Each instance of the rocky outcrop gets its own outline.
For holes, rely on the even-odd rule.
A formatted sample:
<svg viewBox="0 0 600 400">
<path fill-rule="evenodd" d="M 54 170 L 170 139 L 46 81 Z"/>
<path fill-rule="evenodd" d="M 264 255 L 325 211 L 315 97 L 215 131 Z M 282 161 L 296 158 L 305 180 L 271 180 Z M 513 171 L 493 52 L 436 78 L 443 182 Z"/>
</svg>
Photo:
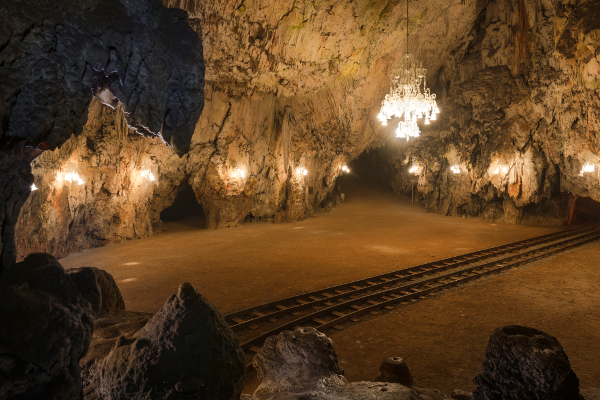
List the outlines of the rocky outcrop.
<svg viewBox="0 0 600 400">
<path fill-rule="evenodd" d="M 31 191 L 33 181 L 33 177 L 31 173 L 31 168 L 28 163 L 17 158 L 12 155 L 0 152 L 0 264 L 0 278 L 3 274 L 3 270 L 13 267 L 17 258 L 17 247 L 15 241 L 15 228 L 23 205 L 26 201 Z"/>
<path fill-rule="evenodd" d="M 261 383 L 254 393 L 256 397 L 265 398 L 271 395 L 284 392 L 295 393 L 319 389 L 323 390 L 327 388 L 346 384 L 347 380 L 343 377 L 344 371 L 338 362 L 332 341 L 327 336 L 310 327 L 304 327 L 289 331 L 285 331 L 275 336 L 269 337 L 254 358 L 253 363 Z"/>
<path fill-rule="evenodd" d="M 147 324 L 129 339 L 124 336 L 119 337 L 114 347 L 98 368 L 97 375 L 92 379 L 97 395 L 105 399 L 207 399 L 215 400 L 224 399 L 233 400 L 239 398 L 243 385 L 245 358 L 233 333 L 229 328 L 216 308 L 199 294 L 193 286 L 185 282 L 180 287 L 177 294 L 170 297 L 160 311 L 149 320 Z"/>
<path fill-rule="evenodd" d="M 390 357 L 384 360 L 380 366 L 380 373 L 374 381 L 382 382 L 397 383 L 407 386 L 413 386 L 414 382 L 412 374 L 405 361 L 400 357 Z"/>
<path fill-rule="evenodd" d="M 56 259 L 49 254 L 37 253 L 29 256 L 22 262 L 5 271 L 0 280 L 0 330 L 0 399 L 80 399 L 81 385 L 79 362 L 89 347 L 93 329 L 93 315 L 90 305 Z"/>
<path fill-rule="evenodd" d="M 3 2 L 0 8 L 0 88 L 0 148 L 10 150 L 20 141 L 44 151 L 62 144 L 74 134 L 78 136 L 87 119 L 87 108 L 93 96 L 113 108 L 120 103 L 127 123 L 141 134 L 159 138 L 180 153 L 188 151 L 192 133 L 203 106 L 203 83 L 204 74 L 201 43 L 198 36 L 186 22 L 187 14 L 181 10 L 167 9 L 157 0 L 120 1 L 112 0 L 62 1 L 56 4 L 50 4 L 44 1 L 17 1 Z"/>
<path fill-rule="evenodd" d="M 544 332 L 524 326 L 512 325 L 496 329 L 490 338 L 486 351 L 486 358 L 483 364 L 482 374 L 475 377 L 474 382 L 477 386 L 473 393 L 473 400 L 490 400 L 500 398 L 510 400 L 535 400 L 539 399 L 556 400 L 568 400 L 582 399 L 579 393 L 579 380 L 572 370 L 567 356 L 557 339 Z"/>
<path fill-rule="evenodd" d="M 123 314 L 125 311 L 125 302 L 116 283 L 111 275 L 105 271 L 93 267 L 72 268 L 66 271 L 78 287 L 80 291 L 86 298 L 90 302 L 92 309 L 96 316 L 107 314 Z"/>
</svg>

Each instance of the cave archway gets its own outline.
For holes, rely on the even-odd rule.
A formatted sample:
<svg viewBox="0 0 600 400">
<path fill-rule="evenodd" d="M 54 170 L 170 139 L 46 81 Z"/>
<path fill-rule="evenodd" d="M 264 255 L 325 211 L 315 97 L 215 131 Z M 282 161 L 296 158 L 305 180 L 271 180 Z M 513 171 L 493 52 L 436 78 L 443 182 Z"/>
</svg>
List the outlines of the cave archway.
<svg viewBox="0 0 600 400">
<path fill-rule="evenodd" d="M 573 196 L 570 201 L 569 208 L 569 215 L 568 224 L 579 224 L 590 218 L 600 220 L 600 202 L 593 200 L 592 198 L 586 197 Z"/>
<path fill-rule="evenodd" d="M 166 224 L 181 225 L 202 229 L 206 229 L 206 216 L 202 207 L 197 200 L 194 192 L 191 186 L 186 182 L 179 188 L 179 192 L 176 197 L 172 205 L 163 210 L 160 215 L 161 220 Z"/>
</svg>

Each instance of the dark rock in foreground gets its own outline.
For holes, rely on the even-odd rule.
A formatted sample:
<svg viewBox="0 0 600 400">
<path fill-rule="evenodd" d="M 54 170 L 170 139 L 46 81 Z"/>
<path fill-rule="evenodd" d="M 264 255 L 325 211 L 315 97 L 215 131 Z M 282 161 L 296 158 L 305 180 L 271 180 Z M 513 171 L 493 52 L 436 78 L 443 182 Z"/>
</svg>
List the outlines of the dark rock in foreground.
<svg viewBox="0 0 600 400">
<path fill-rule="evenodd" d="M 414 382 L 412 374 L 405 361 L 399 357 L 389 357 L 388 359 L 384 360 L 380 366 L 380 374 L 375 380 L 379 382 L 398 383 L 407 386 L 412 386 Z"/>
<path fill-rule="evenodd" d="M 170 297 L 160 311 L 149 320 L 147 324 L 130 339 L 122 336 L 118 339 L 113 349 L 102 362 L 94 382 L 98 395 L 107 400 L 112 399 L 182 399 L 233 400 L 239 398 L 243 387 L 245 357 L 239 346 L 237 339 L 226 324 L 218 310 L 195 290 L 188 282 L 180 286 L 178 294 Z"/>
<path fill-rule="evenodd" d="M 79 288 L 80 290 L 92 305 L 92 309 L 96 315 L 105 314 L 121 314 L 125 312 L 125 302 L 116 283 L 111 275 L 106 271 L 91 267 L 83 267 L 70 269 L 66 271 Z"/>
<path fill-rule="evenodd" d="M 491 337 L 486 350 L 486 359 L 483 364 L 483 373 L 474 378 L 474 383 L 478 386 L 473 393 L 473 400 L 575 400 L 582 399 L 579 393 L 579 380 L 571 368 L 568 358 L 558 340 L 545 332 L 524 326 L 512 325 L 496 329 Z"/>
<path fill-rule="evenodd" d="M 1 277 L 0 286 L 0 355 L 0 399 L 49 399 L 74 400 L 80 398 L 81 388 L 79 361 L 88 350 L 93 330 L 93 315 L 88 301 L 82 296 L 77 287 L 54 257 L 43 253 L 33 253 L 22 262 L 17 264 Z"/>
<path fill-rule="evenodd" d="M 271 395 L 284 392 L 293 393 L 344 385 L 348 381 L 343 377 L 344 371 L 338 362 L 332 341 L 325 335 L 310 327 L 305 327 L 290 331 L 285 331 L 275 336 L 269 337 L 254 358 L 253 362 L 261 383 L 253 395 L 261 398 Z"/>
</svg>

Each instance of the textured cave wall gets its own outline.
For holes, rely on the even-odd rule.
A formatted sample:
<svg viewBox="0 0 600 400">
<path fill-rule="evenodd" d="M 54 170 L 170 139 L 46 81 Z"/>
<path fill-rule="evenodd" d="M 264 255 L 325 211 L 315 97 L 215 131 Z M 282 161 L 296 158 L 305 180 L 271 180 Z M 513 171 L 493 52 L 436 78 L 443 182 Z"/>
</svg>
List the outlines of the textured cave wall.
<svg viewBox="0 0 600 400">
<path fill-rule="evenodd" d="M 88 119 L 88 109 L 93 96 L 112 108 L 119 107 L 122 120 L 139 134 L 155 138 L 181 154 L 189 150 L 192 135 L 203 106 L 204 69 L 200 39 L 186 21 L 187 12 L 165 8 L 158 0 L 98 0 L 50 2 L 16 1 L 0 3 L 0 154 L 2 173 L 0 198 L 2 237 L 1 245 L 2 267 L 9 268 L 14 264 L 18 252 L 21 259 L 31 249 L 55 248 L 57 242 L 66 238 L 64 224 L 73 228 L 75 219 L 86 222 L 89 217 L 96 217 L 68 207 L 86 201 L 88 188 L 77 191 L 60 191 L 49 177 L 58 173 L 63 166 L 57 160 L 71 154 L 69 149 L 77 146 L 77 140 L 70 137 L 80 135 Z M 45 175 L 48 185 L 41 187 L 37 197 L 28 200 L 32 183 L 29 162 L 45 151 L 68 142 L 68 148 L 45 156 L 36 163 L 35 176 Z M 90 231 L 80 229 L 71 232 L 71 242 L 84 241 L 79 235 L 84 232 L 90 240 L 100 242 L 121 232 L 93 232 L 97 225 Z M 24 223 L 22 212 L 17 235 L 27 242 L 15 251 L 15 227 L 21 206 L 27 201 L 29 209 Z M 97 150 L 79 146 L 74 157 L 84 157 Z M 113 163 L 97 155 L 94 161 Z M 38 227 L 43 227 L 37 236 L 31 233 Z M 97 134 L 101 134 L 103 127 L 98 126 Z M 60 246 L 70 246 L 68 240 Z M 60 210 L 59 203 L 68 208 Z M 140 225 L 139 230 L 149 229 Z"/>
<path fill-rule="evenodd" d="M 457 56 L 453 57 L 440 69 L 434 91 L 440 95 L 441 120 L 437 126 L 423 127 L 424 135 L 408 144 L 393 141 L 361 161 L 363 169 L 378 164 L 379 179 L 398 193 L 410 194 L 412 179 L 418 191 L 417 198 L 426 209 L 448 215 L 480 216 L 509 223 L 560 223 L 566 216 L 567 203 L 564 196 L 569 194 L 600 199 L 599 170 L 600 80 L 600 4 L 597 0 L 576 2 L 522 1 L 489 1 L 482 10 L 467 42 Z M 585 163 L 595 165 L 595 172 L 580 174 Z M 417 176 L 411 176 L 407 170 L 413 165 L 421 167 Z M 461 173 L 456 175 L 449 170 L 452 165 L 460 165 Z"/>
<path fill-rule="evenodd" d="M 70 138 L 71 134 L 80 132 L 87 119 L 87 109 L 93 95 L 112 108 L 121 103 L 127 123 L 141 134 L 158 137 L 171 145 L 180 153 L 187 152 L 194 125 L 202 110 L 202 93 L 204 73 L 202 62 L 202 48 L 199 37 L 186 22 L 187 14 L 181 10 L 167 9 L 157 0 L 97 0 L 49 2 L 41 0 L 16 1 L 0 3 L 0 148 L 7 150 L 24 141 L 29 145 L 44 150 L 60 145 Z"/>
<path fill-rule="evenodd" d="M 97 157 L 82 136 L 56 155 L 58 161 L 45 167 L 42 159 L 34 165 L 34 173 L 39 190 L 23 210 L 19 227 L 19 249 L 21 257 L 36 246 L 48 246 L 51 253 L 61 256 L 80 249 L 134 237 L 144 237 L 160 229 L 159 212 L 173 202 L 179 185 L 187 179 L 206 214 L 208 228 L 233 226 L 247 219 L 279 222 L 302 219 L 316 211 L 333 189 L 341 167 L 389 134 L 375 119 L 378 106 L 388 85 L 387 72 L 403 54 L 397 50 L 405 45 L 405 7 L 401 2 L 332 0 L 316 4 L 308 1 L 216 2 L 167 2 L 167 6 L 183 8 L 190 14 L 189 22 L 202 38 L 206 69 L 205 106 L 192 138 L 189 152 L 178 159 L 163 155 L 151 160 L 158 173 L 158 183 L 146 192 L 140 192 L 126 175 L 139 167 L 140 158 L 132 158 L 126 166 L 135 141 L 117 142 L 117 134 L 104 134 L 99 125 L 108 132 L 111 124 L 118 125 L 119 116 L 106 110 L 89 119 L 85 130 L 93 143 L 100 139 L 106 143 L 106 170 L 123 171 L 123 176 L 113 178 L 117 184 L 112 188 L 98 168 L 87 161 Z M 433 1 L 411 3 L 411 33 L 421 32 L 422 44 L 433 52 L 428 59 L 435 65 L 463 41 L 479 12 L 478 3 L 453 0 L 440 5 Z M 85 170 L 86 188 L 67 188 L 56 183 L 56 173 L 64 169 L 67 160 Z M 429 25 L 441 26 L 443 34 L 423 29 Z M 298 167 L 307 168 L 308 176 L 295 173 Z M 233 176 L 238 169 L 242 169 L 246 177 Z M 107 118 L 105 125 L 94 122 L 96 118 Z M 172 175 L 163 176 L 163 171 L 173 171 Z"/>
</svg>

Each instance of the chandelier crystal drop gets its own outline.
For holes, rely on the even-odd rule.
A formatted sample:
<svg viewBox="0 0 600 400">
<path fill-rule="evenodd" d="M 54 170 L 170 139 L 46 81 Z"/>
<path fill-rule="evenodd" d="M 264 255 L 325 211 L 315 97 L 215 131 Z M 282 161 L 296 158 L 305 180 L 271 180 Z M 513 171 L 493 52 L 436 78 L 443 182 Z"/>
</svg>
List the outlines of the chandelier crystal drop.
<svg viewBox="0 0 600 400">
<path fill-rule="evenodd" d="M 427 70 L 408 53 L 408 0 L 407 1 L 407 50 L 405 55 L 403 68 L 395 70 L 390 74 L 391 84 L 390 93 L 385 95 L 378 118 L 385 127 L 387 120 L 394 117 L 405 118 L 399 124 L 396 133 L 396 137 L 406 137 L 407 141 L 411 137 L 418 137 L 420 133 L 417 123 L 417 119 L 425 118 L 425 124 L 429 125 L 431 120 L 436 120 L 439 112 L 436 101 L 436 95 L 430 93 L 430 89 L 426 85 L 426 76 Z"/>
</svg>

